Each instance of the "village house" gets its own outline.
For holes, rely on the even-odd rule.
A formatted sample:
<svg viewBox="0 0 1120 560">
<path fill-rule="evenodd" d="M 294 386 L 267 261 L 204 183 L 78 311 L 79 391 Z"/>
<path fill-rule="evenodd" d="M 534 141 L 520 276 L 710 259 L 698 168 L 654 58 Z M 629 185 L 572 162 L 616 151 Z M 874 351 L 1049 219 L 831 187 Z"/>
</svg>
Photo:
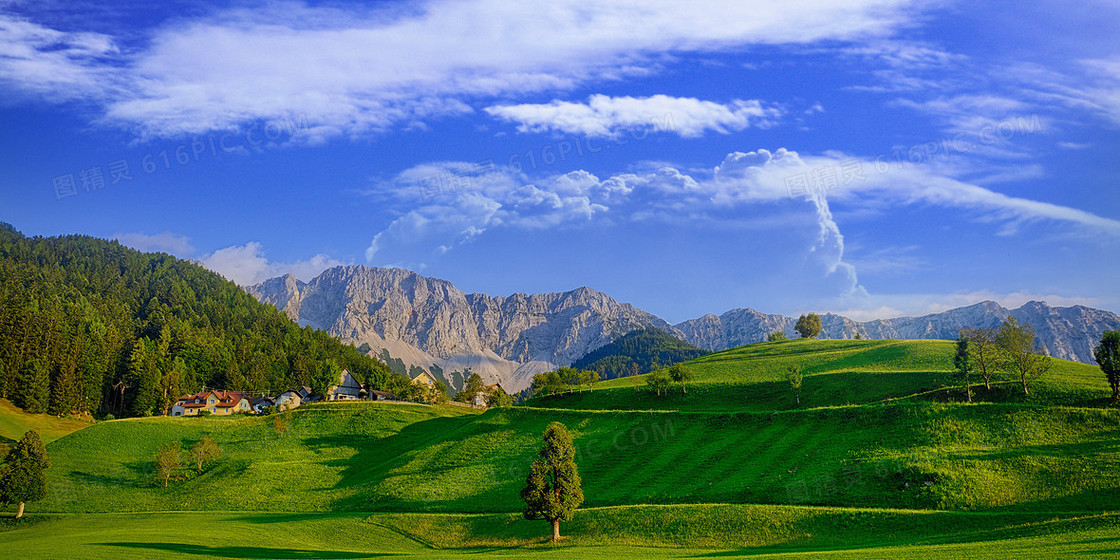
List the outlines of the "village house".
<svg viewBox="0 0 1120 560">
<path fill-rule="evenodd" d="M 216 415 L 228 415 L 236 413 L 248 413 L 252 411 L 252 407 L 249 401 L 242 392 L 209 390 L 198 393 L 181 396 L 170 411 L 170 416 L 184 416 L 197 415 L 203 411 Z"/>
<path fill-rule="evenodd" d="M 347 400 L 358 400 L 366 398 L 366 390 L 363 385 L 356 380 L 347 370 L 343 370 L 340 374 L 339 379 L 337 384 L 332 386 L 328 389 L 326 398 L 330 401 Z"/>
<path fill-rule="evenodd" d="M 275 399 L 265 396 L 264 396 L 250 400 L 250 402 L 253 412 L 258 413 L 263 412 L 265 408 L 272 407 L 276 405 Z"/>
<path fill-rule="evenodd" d="M 436 379 L 433 375 L 426 371 L 420 371 L 422 372 L 412 379 L 412 384 L 421 384 L 426 385 L 430 387 L 434 387 L 436 383 Z"/>
<path fill-rule="evenodd" d="M 278 395 L 275 399 L 275 405 L 278 411 L 290 410 L 298 407 L 304 402 L 298 390 L 288 389 Z"/>
</svg>

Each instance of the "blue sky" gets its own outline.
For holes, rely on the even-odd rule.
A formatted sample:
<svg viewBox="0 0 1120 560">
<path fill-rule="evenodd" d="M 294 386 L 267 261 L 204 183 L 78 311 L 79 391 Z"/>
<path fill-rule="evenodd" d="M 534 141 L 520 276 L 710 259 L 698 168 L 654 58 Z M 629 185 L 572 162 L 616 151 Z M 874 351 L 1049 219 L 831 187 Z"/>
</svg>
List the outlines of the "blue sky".
<svg viewBox="0 0 1120 560">
<path fill-rule="evenodd" d="M 89 234 L 197 260 L 243 285 L 290 272 L 305 280 L 338 263 L 404 267 L 491 295 L 569 290 L 586 284 L 674 322 L 739 307 L 786 314 L 832 311 L 863 319 L 934 312 L 991 298 L 1012 307 L 1033 299 L 1120 309 L 1120 6 L 1090 0 L 1073 11 L 1061 2 L 909 2 L 900 0 L 755 2 L 555 1 L 543 4 L 489 0 L 410 2 L 72 2 L 0 0 L 0 217 L 30 235 Z"/>
</svg>

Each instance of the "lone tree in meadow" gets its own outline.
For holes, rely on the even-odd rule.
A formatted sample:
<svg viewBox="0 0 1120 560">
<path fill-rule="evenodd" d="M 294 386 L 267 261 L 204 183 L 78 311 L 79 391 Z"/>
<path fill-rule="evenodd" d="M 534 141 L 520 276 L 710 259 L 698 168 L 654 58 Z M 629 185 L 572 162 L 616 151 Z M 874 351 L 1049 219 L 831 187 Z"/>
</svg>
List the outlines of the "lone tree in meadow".
<svg viewBox="0 0 1120 560">
<path fill-rule="evenodd" d="M 966 328 L 959 331 L 960 335 L 968 339 L 968 352 L 973 369 L 984 379 L 985 389 L 991 391 L 991 381 L 997 372 L 1001 369 L 1004 358 L 996 340 L 996 330 L 991 328 Z"/>
<path fill-rule="evenodd" d="M 292 418 L 292 414 L 278 414 L 274 416 L 272 422 L 273 428 L 282 439 L 284 434 L 290 427 Z"/>
<path fill-rule="evenodd" d="M 1120 403 L 1120 331 L 1110 330 L 1103 333 L 1100 344 L 1094 350 L 1094 357 L 1105 375 L 1112 390 L 1112 400 Z"/>
<path fill-rule="evenodd" d="M 161 446 L 157 452 L 155 458 L 155 469 L 157 478 L 162 479 L 164 487 L 167 487 L 170 479 L 173 476 L 182 468 L 182 455 L 180 442 L 175 441 Z"/>
<path fill-rule="evenodd" d="M 785 376 L 795 394 L 797 404 L 800 405 L 800 394 L 803 380 L 803 376 L 799 366 L 795 365 L 791 365 L 787 369 Z"/>
<path fill-rule="evenodd" d="M 958 374 L 963 380 L 968 402 L 973 403 L 970 381 L 970 374 L 973 368 L 969 348 L 969 339 L 962 333 L 960 333 L 956 343 L 956 353 L 954 357 L 954 365 Z"/>
<path fill-rule="evenodd" d="M 816 313 L 810 313 L 801 315 L 795 325 L 795 329 L 801 337 L 806 339 L 815 338 L 822 330 L 821 318 Z"/>
<path fill-rule="evenodd" d="M 681 384 L 683 393 L 687 395 L 686 382 L 691 380 L 695 376 L 691 369 L 681 364 L 675 364 L 669 368 L 668 373 L 669 376 L 672 380 Z"/>
<path fill-rule="evenodd" d="M 996 342 L 1006 357 L 1011 371 L 1018 377 L 1025 396 L 1029 394 L 1029 387 L 1031 383 L 1046 373 L 1051 365 L 1050 357 L 1043 354 L 1035 338 L 1035 332 L 1032 326 L 1019 324 L 1015 318 L 1012 316 L 1007 318 L 1001 326 L 996 336 Z"/>
<path fill-rule="evenodd" d="M 189 454 L 191 460 L 196 466 L 198 473 L 202 473 L 205 464 L 221 457 L 221 449 L 214 440 L 207 436 L 195 443 L 191 448 Z"/>
<path fill-rule="evenodd" d="M 662 390 L 667 392 L 671 380 L 664 370 L 657 370 L 648 374 L 645 381 L 647 386 L 651 391 L 655 391 L 658 396 L 662 395 Z"/>
<path fill-rule="evenodd" d="M 779 342 L 788 340 L 788 339 L 782 330 L 778 330 L 769 334 L 767 338 L 767 342 Z"/>
<path fill-rule="evenodd" d="M 19 504 L 15 518 L 23 517 L 26 502 L 39 501 L 47 495 L 47 483 L 45 471 L 50 465 L 50 460 L 37 430 L 31 430 L 26 433 L 9 452 L 0 471 L 0 502 L 7 504 Z"/>
<path fill-rule="evenodd" d="M 544 444 L 539 453 L 539 458 L 534 461 L 526 481 L 527 486 L 521 491 L 520 496 L 526 504 L 523 514 L 526 519 L 533 520 L 544 519 L 552 525 L 552 543 L 560 540 L 559 522 L 572 519 L 574 512 L 584 500 L 578 468 L 574 460 L 575 448 L 572 436 L 564 425 L 558 422 L 552 422 L 543 433 Z"/>
</svg>

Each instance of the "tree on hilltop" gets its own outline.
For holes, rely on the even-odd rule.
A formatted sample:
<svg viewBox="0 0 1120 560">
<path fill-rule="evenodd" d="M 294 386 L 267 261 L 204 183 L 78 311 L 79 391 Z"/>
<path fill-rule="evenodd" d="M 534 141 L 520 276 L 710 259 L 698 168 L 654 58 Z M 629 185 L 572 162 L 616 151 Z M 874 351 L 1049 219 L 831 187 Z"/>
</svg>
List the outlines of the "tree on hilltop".
<svg viewBox="0 0 1120 560">
<path fill-rule="evenodd" d="M 662 395 L 662 391 L 667 391 L 671 380 L 664 370 L 657 370 L 648 374 L 645 381 L 647 386 L 651 391 L 655 391 L 658 396 Z"/>
<path fill-rule="evenodd" d="M 1110 330 L 1103 333 L 1100 344 L 1094 350 L 1094 357 L 1105 375 L 1111 388 L 1113 401 L 1120 401 L 1120 331 Z"/>
<path fill-rule="evenodd" d="M 985 389 L 991 391 L 991 381 L 1000 370 L 1004 359 L 996 339 L 996 330 L 991 328 L 967 328 L 959 330 L 959 334 L 965 337 L 968 341 L 968 351 L 971 364 L 976 372 L 984 379 Z"/>
<path fill-rule="evenodd" d="M 820 317 L 813 312 L 808 314 L 802 314 L 797 321 L 795 325 L 795 329 L 799 334 L 803 338 L 809 339 L 814 338 L 821 332 L 822 326 Z"/>
<path fill-rule="evenodd" d="M 672 366 L 668 370 L 668 375 L 672 380 L 681 384 L 683 393 L 687 395 L 686 382 L 694 378 L 694 372 L 689 368 L 679 363 Z"/>
<path fill-rule="evenodd" d="M 1044 354 L 1036 341 L 1034 328 L 1028 324 L 1022 326 L 1013 316 L 1009 316 L 1001 326 L 996 336 L 997 343 L 1003 353 L 1006 357 L 1011 370 L 1018 378 L 1025 395 L 1029 395 L 1029 385 L 1048 371 L 1051 365 L 1050 357 Z"/>
<path fill-rule="evenodd" d="M 552 525 L 552 543 L 560 540 L 559 522 L 571 520 L 575 511 L 584 500 L 578 468 L 574 460 L 576 450 L 571 434 L 562 423 L 552 422 L 543 433 L 544 445 L 540 450 L 539 457 L 532 464 L 530 473 L 526 480 L 526 487 L 519 493 L 526 506 L 522 513 L 526 519 L 535 520 L 544 519 Z"/>
</svg>

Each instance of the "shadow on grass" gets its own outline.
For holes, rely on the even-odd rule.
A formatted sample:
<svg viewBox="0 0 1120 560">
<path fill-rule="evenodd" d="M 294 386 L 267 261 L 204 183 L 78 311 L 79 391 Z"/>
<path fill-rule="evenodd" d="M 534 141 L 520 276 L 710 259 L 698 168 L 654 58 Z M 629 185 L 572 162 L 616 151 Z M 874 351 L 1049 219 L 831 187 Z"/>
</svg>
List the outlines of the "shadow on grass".
<svg viewBox="0 0 1120 560">
<path fill-rule="evenodd" d="M 341 551 L 294 549 L 238 546 L 212 546 L 176 543 L 112 542 L 114 543 L 98 543 L 104 546 L 108 546 L 137 549 L 145 549 L 184 554 L 196 555 L 211 558 L 254 559 L 299 560 L 342 560 L 372 558 L 396 555 L 391 553 L 372 553 Z"/>
<path fill-rule="evenodd" d="M 235 521 L 239 521 L 257 524 L 294 523 L 313 520 L 331 519 L 335 519 L 347 517 L 352 517 L 356 519 L 365 519 L 369 515 L 359 512 L 346 512 L 339 514 L 317 512 L 315 513 L 266 513 L 249 515 L 232 519 Z"/>
</svg>

